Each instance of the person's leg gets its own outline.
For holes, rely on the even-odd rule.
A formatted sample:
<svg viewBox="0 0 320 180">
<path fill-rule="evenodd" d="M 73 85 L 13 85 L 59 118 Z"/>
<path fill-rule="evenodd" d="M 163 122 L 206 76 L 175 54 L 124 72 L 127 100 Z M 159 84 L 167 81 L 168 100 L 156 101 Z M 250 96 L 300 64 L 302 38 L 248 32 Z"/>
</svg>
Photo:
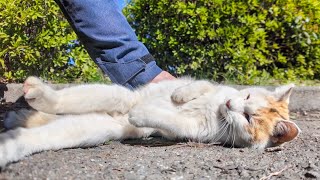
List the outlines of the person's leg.
<svg viewBox="0 0 320 180">
<path fill-rule="evenodd" d="M 79 39 L 84 45 L 91 57 L 98 65 L 110 78 L 115 83 L 120 84 L 130 88 L 134 88 L 149 82 L 159 75 L 163 76 L 166 75 L 170 79 L 171 75 L 164 72 L 159 68 L 147 49 L 141 42 L 139 42 L 134 32 L 121 12 L 114 0 L 97 0 L 93 1 L 81 0 L 55 0 L 77 34 Z"/>
</svg>

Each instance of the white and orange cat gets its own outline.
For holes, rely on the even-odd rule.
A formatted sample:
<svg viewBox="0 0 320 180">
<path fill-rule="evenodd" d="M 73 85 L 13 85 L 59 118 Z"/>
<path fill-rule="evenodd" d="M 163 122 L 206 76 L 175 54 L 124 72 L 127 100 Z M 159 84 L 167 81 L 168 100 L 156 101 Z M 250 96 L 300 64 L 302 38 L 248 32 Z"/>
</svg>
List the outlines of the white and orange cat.
<svg viewBox="0 0 320 180">
<path fill-rule="evenodd" d="M 156 134 L 169 139 L 186 139 L 198 142 L 219 142 L 237 147 L 249 147 L 260 149 L 272 146 L 276 146 L 293 139 L 298 135 L 300 131 L 296 124 L 289 120 L 288 104 L 293 85 L 282 86 L 271 92 L 261 88 L 249 88 L 239 91 L 231 87 L 216 85 L 204 80 L 180 79 L 153 84 L 149 84 L 139 89 L 132 91 L 117 85 L 108 85 L 96 84 L 75 86 L 59 90 L 54 90 L 36 77 L 29 77 L 24 84 L 25 100 L 37 111 L 23 110 L 7 113 L 5 120 L 5 128 L 12 129 L 0 135 L 0 166 L 4 166 L 10 162 L 17 161 L 26 156 L 39 151 L 76 147 L 93 146 L 112 140 L 147 137 Z"/>
</svg>

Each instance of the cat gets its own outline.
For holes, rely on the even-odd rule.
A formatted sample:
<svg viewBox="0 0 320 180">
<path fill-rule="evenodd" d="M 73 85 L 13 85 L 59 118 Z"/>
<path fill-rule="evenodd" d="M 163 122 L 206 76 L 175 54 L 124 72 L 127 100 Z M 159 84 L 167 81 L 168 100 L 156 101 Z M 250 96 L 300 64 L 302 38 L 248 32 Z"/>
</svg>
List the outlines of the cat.
<svg viewBox="0 0 320 180">
<path fill-rule="evenodd" d="M 267 147 L 276 146 L 292 140 L 299 135 L 300 130 L 296 124 L 289 120 L 289 112 L 288 108 L 289 100 L 294 85 L 286 85 L 277 88 L 272 92 L 262 88 L 255 87 L 239 90 L 226 86 L 214 84 L 205 80 L 194 80 L 190 78 L 186 78 L 149 84 L 133 91 L 118 85 L 105 85 L 101 84 L 81 85 L 55 90 L 35 77 L 28 77 L 23 85 L 24 97 L 30 106 L 37 111 L 23 109 L 19 111 L 7 113 L 4 122 L 6 128 L 12 129 L 0 134 L 0 166 L 3 167 L 10 162 L 17 161 L 33 153 L 48 150 L 55 150 L 65 148 L 94 146 L 110 140 L 116 140 L 147 137 L 156 134 L 169 139 L 188 140 L 206 143 L 219 142 L 235 147 L 249 147 L 257 149 L 263 149 Z"/>
</svg>

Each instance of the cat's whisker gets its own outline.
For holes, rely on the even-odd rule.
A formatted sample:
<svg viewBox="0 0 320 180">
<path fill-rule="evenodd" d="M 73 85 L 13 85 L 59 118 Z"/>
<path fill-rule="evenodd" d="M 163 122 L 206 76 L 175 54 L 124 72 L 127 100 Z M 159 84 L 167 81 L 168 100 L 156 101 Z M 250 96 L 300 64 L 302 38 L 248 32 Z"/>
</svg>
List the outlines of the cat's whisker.
<svg viewBox="0 0 320 180">
<path fill-rule="evenodd" d="M 214 142 L 218 142 L 223 136 L 227 130 L 229 125 L 227 121 L 224 121 L 224 122 L 220 128 L 217 132 L 217 134 L 220 136 L 216 136 L 213 140 Z M 223 133 L 220 133 L 221 132 Z"/>
<path fill-rule="evenodd" d="M 222 124 L 218 130 L 216 131 L 219 132 L 224 128 L 224 126 L 228 124 L 225 120 L 223 123 L 222 121 Z"/>
<path fill-rule="evenodd" d="M 227 138 L 223 144 L 222 146 L 225 146 L 227 144 L 230 137 L 230 133 L 231 129 L 230 128 L 230 124 L 227 129 L 228 134 Z"/>
<path fill-rule="evenodd" d="M 236 129 L 234 125 L 232 125 L 233 129 L 232 131 L 233 135 L 232 148 L 236 147 L 235 146 L 235 129 Z"/>
<path fill-rule="evenodd" d="M 225 121 L 227 119 L 223 116 L 220 116 L 222 117 L 217 120 L 219 121 Z"/>
<path fill-rule="evenodd" d="M 229 138 L 231 137 L 232 139 L 233 135 L 231 134 L 234 133 L 233 130 L 234 124 L 232 123 L 233 124 L 229 124 L 228 130 L 229 129 L 227 138 L 224 143 L 223 146 L 228 143 Z M 233 119 L 230 113 L 227 111 L 228 118 L 232 120 L 233 123 Z M 232 140 L 231 138 L 231 142 L 232 142 Z M 231 128 L 229 127 L 232 126 Z"/>
<path fill-rule="evenodd" d="M 230 133 L 231 129 L 230 126 L 233 124 L 228 124 L 228 126 L 226 130 L 227 134 L 227 138 L 224 143 L 223 146 L 225 146 L 227 144 L 230 137 L 230 135 L 231 131 Z M 225 133 L 225 132 L 224 131 L 224 133 Z"/>
<path fill-rule="evenodd" d="M 224 129 L 226 125 L 226 123 L 225 123 L 221 125 L 219 129 L 218 129 L 216 134 L 219 136 L 215 136 L 212 140 L 212 142 L 218 142 L 218 141 L 220 138 L 219 134 L 220 135 L 221 135 L 220 131 Z"/>
</svg>

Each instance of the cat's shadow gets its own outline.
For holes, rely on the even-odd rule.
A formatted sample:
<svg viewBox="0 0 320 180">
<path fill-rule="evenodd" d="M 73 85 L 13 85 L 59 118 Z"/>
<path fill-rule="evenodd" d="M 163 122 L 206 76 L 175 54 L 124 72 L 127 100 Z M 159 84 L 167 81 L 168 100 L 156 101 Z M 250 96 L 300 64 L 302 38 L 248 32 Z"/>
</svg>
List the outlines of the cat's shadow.
<svg viewBox="0 0 320 180">
<path fill-rule="evenodd" d="M 175 141 L 166 139 L 166 138 L 155 136 L 156 137 L 151 137 L 139 139 L 128 139 L 120 141 L 120 143 L 127 145 L 136 146 L 152 147 L 156 147 L 169 146 L 176 145 L 180 143 L 182 143 L 185 141 Z"/>
<path fill-rule="evenodd" d="M 193 142 L 189 140 L 185 139 L 186 140 L 171 140 L 158 136 L 151 136 L 151 137 L 139 139 L 129 139 L 120 141 L 120 143 L 127 145 L 134 146 L 153 147 L 173 146 L 182 147 L 204 148 L 208 148 L 214 146 L 221 146 L 229 148 L 234 148 L 234 147 L 229 145 L 218 143 L 220 142 L 214 143 L 209 143 Z"/>
</svg>

